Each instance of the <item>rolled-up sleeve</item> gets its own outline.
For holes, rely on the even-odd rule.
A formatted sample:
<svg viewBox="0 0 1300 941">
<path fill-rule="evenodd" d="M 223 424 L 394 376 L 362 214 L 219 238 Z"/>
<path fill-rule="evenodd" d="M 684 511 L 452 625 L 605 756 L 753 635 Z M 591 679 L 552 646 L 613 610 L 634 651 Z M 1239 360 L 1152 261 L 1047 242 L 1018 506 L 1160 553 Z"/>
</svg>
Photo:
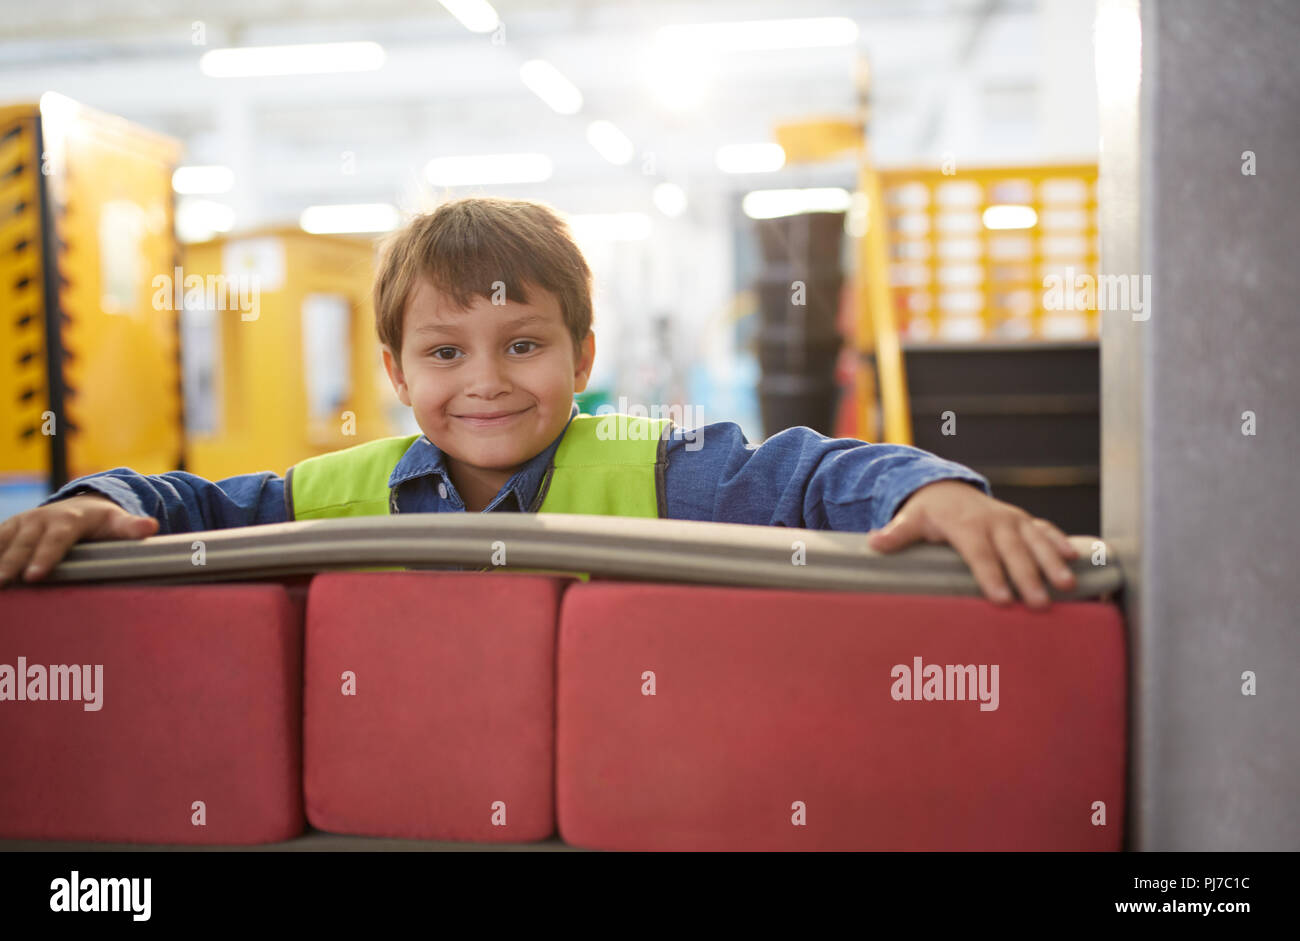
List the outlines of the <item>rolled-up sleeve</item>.
<svg viewBox="0 0 1300 941">
<path fill-rule="evenodd" d="M 882 528 L 911 494 L 929 483 L 948 479 L 965 481 L 991 496 L 988 480 L 971 469 L 912 446 L 873 444 L 850 438 L 830 438 L 804 426 L 785 429 L 757 446 L 749 443 L 736 423 L 717 422 L 692 430 L 675 429 L 666 444 L 666 507 L 670 518 L 860 532 Z"/>
<path fill-rule="evenodd" d="M 134 515 L 151 516 L 159 520 L 159 535 L 285 522 L 287 518 L 283 478 L 269 471 L 235 476 L 214 483 L 184 470 L 157 475 L 142 475 L 124 466 L 74 479 L 43 501 L 43 505 L 80 494 L 93 493 L 106 497 Z"/>
</svg>

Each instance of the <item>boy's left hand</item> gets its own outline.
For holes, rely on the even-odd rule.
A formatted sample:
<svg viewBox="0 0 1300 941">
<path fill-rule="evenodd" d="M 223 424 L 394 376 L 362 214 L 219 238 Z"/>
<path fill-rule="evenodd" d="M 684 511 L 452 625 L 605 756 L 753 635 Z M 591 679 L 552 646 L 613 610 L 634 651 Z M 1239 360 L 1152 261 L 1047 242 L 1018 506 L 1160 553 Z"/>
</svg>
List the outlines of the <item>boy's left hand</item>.
<svg viewBox="0 0 1300 941">
<path fill-rule="evenodd" d="M 1063 532 L 1046 520 L 1036 518 L 1019 508 L 988 496 L 971 484 L 956 480 L 942 480 L 920 487 L 903 503 L 887 526 L 869 533 L 869 545 L 877 551 L 892 552 L 920 540 L 951 544 L 967 563 L 985 595 L 997 604 L 1009 604 L 1012 600 L 1002 568 L 1009 572 L 1020 594 L 1031 608 L 1049 608 L 1050 600 L 1040 577 L 1040 567 L 1059 590 L 1073 589 L 1076 580 L 1063 560 L 1079 556 Z"/>
</svg>

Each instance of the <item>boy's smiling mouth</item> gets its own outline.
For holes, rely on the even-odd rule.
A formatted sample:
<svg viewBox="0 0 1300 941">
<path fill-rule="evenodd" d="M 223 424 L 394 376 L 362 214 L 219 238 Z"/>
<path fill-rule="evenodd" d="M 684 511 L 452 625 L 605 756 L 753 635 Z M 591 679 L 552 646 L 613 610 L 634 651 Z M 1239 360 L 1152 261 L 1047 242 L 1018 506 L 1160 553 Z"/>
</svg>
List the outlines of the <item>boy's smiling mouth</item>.
<svg viewBox="0 0 1300 941">
<path fill-rule="evenodd" d="M 453 416 L 475 426 L 487 426 L 503 424 L 507 422 L 529 410 L 531 406 L 527 408 L 512 412 L 496 411 Z"/>
</svg>

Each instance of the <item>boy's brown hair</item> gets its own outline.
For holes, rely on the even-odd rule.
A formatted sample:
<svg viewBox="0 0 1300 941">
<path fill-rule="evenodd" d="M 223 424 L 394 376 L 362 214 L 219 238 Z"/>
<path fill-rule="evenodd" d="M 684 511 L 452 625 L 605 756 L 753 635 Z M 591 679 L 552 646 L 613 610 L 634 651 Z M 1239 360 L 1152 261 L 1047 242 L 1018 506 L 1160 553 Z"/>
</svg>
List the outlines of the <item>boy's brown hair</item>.
<svg viewBox="0 0 1300 941">
<path fill-rule="evenodd" d="M 397 357 L 401 356 L 405 307 L 419 278 L 424 277 L 462 309 L 469 307 L 475 294 L 492 300 L 495 282 L 502 282 L 507 300 L 530 303 L 527 288 L 542 288 L 556 297 L 576 351 L 592 329 L 592 274 L 564 219 L 552 208 L 537 201 L 484 197 L 466 197 L 445 202 L 433 211 L 417 215 L 383 242 L 372 294 L 378 337 Z"/>
</svg>

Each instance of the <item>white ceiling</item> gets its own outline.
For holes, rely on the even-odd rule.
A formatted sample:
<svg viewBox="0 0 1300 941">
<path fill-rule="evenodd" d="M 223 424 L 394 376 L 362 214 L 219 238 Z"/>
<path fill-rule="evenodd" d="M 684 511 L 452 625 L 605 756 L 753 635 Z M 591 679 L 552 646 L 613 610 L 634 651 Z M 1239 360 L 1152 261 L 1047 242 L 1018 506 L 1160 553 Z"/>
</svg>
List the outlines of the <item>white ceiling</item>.
<svg viewBox="0 0 1300 941">
<path fill-rule="evenodd" d="M 302 207 L 322 203 L 386 201 L 412 208 L 419 202 L 424 164 L 437 155 L 541 151 L 555 160 L 556 176 L 545 184 L 494 188 L 494 192 L 548 199 L 570 212 L 647 209 L 654 182 L 678 181 L 695 200 L 760 187 L 853 182 L 848 163 L 734 177 L 716 170 L 713 153 L 721 144 L 769 140 L 774 123 L 803 116 L 853 113 L 855 58 L 866 52 L 874 74 L 873 143 L 881 163 L 937 163 L 946 151 L 968 164 L 1037 161 L 1058 156 L 1095 157 L 1096 124 L 1091 68 L 1091 0 L 758 0 L 679 3 L 581 0 L 496 0 L 505 42 L 467 31 L 436 0 L 224 0 L 220 2 L 47 0 L 37 3 L 3 0 L 0 37 L 0 101 L 33 100 L 48 89 L 177 137 L 185 144 L 185 163 L 224 164 L 236 170 L 237 187 L 227 198 L 236 208 L 240 225 L 295 222 Z M 718 55 L 703 63 L 711 72 L 697 110 L 675 113 L 656 102 L 650 56 L 655 29 L 661 25 L 812 16 L 850 16 L 860 27 L 857 46 Z M 375 40 L 386 49 L 385 66 L 371 73 L 219 80 L 199 73 L 199 55 L 215 47 L 355 40 Z M 518 67 L 530 58 L 546 58 L 580 88 L 586 101 L 579 115 L 558 115 L 523 86 Z M 613 121 L 634 141 L 639 157 L 621 168 L 608 163 L 585 142 L 585 125 L 598 117 Z"/>
</svg>

